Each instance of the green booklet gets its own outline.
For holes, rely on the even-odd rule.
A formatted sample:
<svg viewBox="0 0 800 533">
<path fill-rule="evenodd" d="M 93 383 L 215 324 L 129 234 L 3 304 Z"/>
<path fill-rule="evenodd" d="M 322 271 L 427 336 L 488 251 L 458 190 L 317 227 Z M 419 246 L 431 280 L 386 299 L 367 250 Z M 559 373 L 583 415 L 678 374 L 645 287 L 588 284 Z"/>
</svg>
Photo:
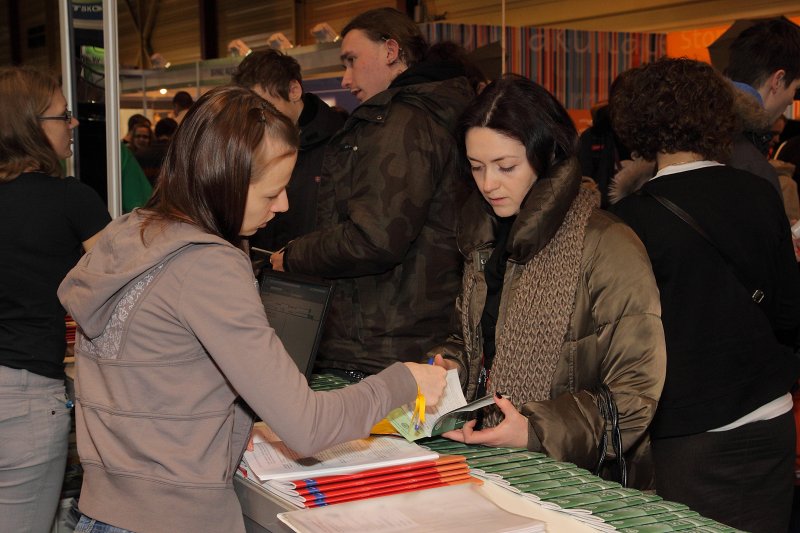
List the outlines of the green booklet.
<svg viewBox="0 0 800 533">
<path fill-rule="evenodd" d="M 554 462 L 554 460 L 539 452 L 513 452 L 500 456 L 493 456 L 477 458 L 470 462 L 470 467 L 483 469 L 488 467 L 492 467 L 502 465 L 514 464 L 525 461 L 540 461 L 537 464 L 544 462 Z"/>
<path fill-rule="evenodd" d="M 472 416 L 475 411 L 484 407 L 494 404 L 494 398 L 490 395 L 468 403 L 464 397 L 456 369 L 447 372 L 447 385 L 443 396 L 434 409 L 425 413 L 425 421 L 418 424 L 414 424 L 414 404 L 409 404 L 393 410 L 387 415 L 387 419 L 397 431 L 401 435 L 409 441 L 439 435 L 445 432 L 461 428 Z"/>
</svg>

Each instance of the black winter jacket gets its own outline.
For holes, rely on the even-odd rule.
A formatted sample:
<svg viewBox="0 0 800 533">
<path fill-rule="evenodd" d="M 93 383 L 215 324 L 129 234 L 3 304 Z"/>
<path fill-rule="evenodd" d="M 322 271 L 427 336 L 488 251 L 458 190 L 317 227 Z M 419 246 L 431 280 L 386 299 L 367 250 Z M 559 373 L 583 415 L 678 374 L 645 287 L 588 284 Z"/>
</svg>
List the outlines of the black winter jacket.
<svg viewBox="0 0 800 533">
<path fill-rule="evenodd" d="M 250 245 L 269 250 L 278 250 L 286 245 L 289 241 L 313 231 L 316 226 L 316 216 L 320 178 L 325 148 L 329 139 L 344 125 L 344 118 L 314 94 L 307 93 L 303 94 L 304 108 L 299 118 L 300 136 L 300 146 L 297 159 L 287 191 L 289 210 L 279 214 L 264 228 L 260 229 L 250 239 Z"/>
</svg>

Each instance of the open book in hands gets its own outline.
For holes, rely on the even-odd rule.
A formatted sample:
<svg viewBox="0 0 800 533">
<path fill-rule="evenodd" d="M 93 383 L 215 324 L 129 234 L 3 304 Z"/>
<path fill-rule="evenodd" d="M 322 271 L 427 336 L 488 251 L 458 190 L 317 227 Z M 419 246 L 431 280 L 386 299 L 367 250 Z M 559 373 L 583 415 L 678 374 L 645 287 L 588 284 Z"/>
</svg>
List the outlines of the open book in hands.
<svg viewBox="0 0 800 533">
<path fill-rule="evenodd" d="M 461 389 L 457 370 L 448 370 L 446 378 L 447 382 L 445 391 L 439 403 L 425 414 L 425 421 L 417 426 L 414 423 L 414 403 L 408 404 L 393 410 L 387 415 L 387 419 L 396 430 L 400 434 L 410 442 L 421 438 L 439 435 L 445 432 L 461 428 L 465 422 L 471 418 L 474 411 L 494 403 L 492 395 L 481 398 L 470 403 L 467 403 Z"/>
</svg>

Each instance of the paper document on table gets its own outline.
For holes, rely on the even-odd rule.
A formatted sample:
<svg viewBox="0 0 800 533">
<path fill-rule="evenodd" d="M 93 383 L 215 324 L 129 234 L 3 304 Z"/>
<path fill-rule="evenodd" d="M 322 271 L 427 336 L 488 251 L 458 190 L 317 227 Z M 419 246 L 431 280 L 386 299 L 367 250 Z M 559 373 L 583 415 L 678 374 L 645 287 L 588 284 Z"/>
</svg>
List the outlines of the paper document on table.
<svg viewBox="0 0 800 533">
<path fill-rule="evenodd" d="M 387 419 L 397 431 L 409 441 L 413 441 L 421 438 L 439 435 L 445 432 L 460 428 L 470 417 L 473 411 L 495 403 L 492 396 L 483 397 L 468 404 L 464 397 L 456 370 L 448 370 L 446 378 L 447 382 L 444 394 L 440 401 L 433 410 L 425 412 L 425 421 L 416 428 L 413 423 L 413 404 L 406 405 L 390 412 Z"/>
<path fill-rule="evenodd" d="M 282 442 L 254 442 L 254 450 L 245 452 L 244 459 L 251 471 L 262 481 L 273 479 L 286 479 L 290 480 L 337 474 L 351 473 L 372 468 L 410 463 L 418 461 L 438 459 L 438 454 L 422 448 L 415 444 L 393 437 L 368 437 L 339 444 L 318 453 L 314 457 L 303 458 L 289 448 Z"/>
<path fill-rule="evenodd" d="M 465 531 L 465 524 L 469 524 L 469 530 L 490 533 L 532 533 L 545 531 L 545 523 L 540 520 L 519 515 L 505 510 L 488 499 L 472 483 L 417 491 L 373 499 L 361 500 L 312 509 L 293 511 L 277 514 L 280 520 L 299 533 L 346 533 L 376 531 L 384 533 L 423 531 L 430 533 L 460 533 Z"/>
</svg>

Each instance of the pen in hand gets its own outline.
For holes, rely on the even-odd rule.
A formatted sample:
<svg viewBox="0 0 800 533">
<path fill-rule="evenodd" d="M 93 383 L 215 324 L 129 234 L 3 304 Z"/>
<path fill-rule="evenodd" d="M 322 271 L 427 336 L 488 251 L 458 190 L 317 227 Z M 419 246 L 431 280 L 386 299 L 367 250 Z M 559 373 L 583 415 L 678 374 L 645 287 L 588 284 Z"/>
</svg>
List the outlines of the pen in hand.
<svg viewBox="0 0 800 533">
<path fill-rule="evenodd" d="M 425 421 L 425 410 L 426 406 L 425 401 L 425 397 L 421 393 L 418 386 L 418 392 L 415 403 L 415 407 L 412 418 L 412 424 L 416 433 L 419 431 L 420 427 Z M 429 365 L 433 365 L 435 358 L 430 356 L 427 363 Z"/>
<path fill-rule="evenodd" d="M 268 250 L 252 246 L 251 245 L 250 250 L 264 255 L 270 256 L 280 251 L 280 250 L 276 251 Z"/>
</svg>

